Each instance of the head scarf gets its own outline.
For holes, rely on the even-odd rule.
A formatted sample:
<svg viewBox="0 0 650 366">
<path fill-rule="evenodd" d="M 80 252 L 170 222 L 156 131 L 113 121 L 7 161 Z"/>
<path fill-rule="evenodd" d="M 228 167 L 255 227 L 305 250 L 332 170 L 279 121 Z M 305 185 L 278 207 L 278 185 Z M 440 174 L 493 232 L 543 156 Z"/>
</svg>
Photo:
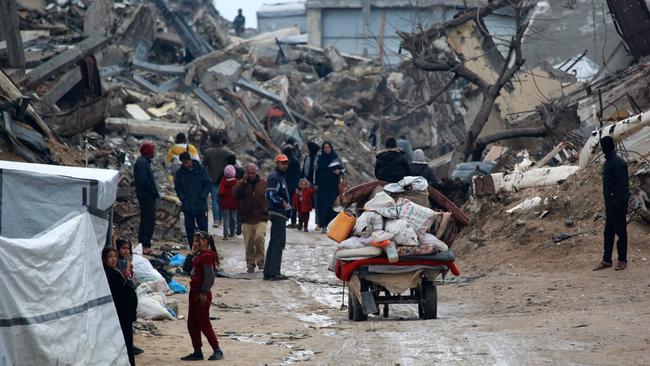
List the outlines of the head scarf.
<svg viewBox="0 0 650 366">
<path fill-rule="evenodd" d="M 416 149 L 413 153 L 413 162 L 425 163 L 427 162 L 426 158 L 422 149 Z"/>
<path fill-rule="evenodd" d="M 307 145 L 309 152 L 310 152 L 310 156 L 315 156 L 318 152 L 320 149 L 320 148 L 315 142 L 311 141 L 309 141 Z"/>
<path fill-rule="evenodd" d="M 319 169 L 324 168 L 328 168 L 331 163 L 336 159 L 338 158 L 338 156 L 335 151 L 331 142 L 327 141 L 326 141 L 322 144 L 321 149 L 321 154 L 319 157 L 317 165 Z M 324 151 L 324 146 L 329 144 L 331 148 L 331 152 L 329 154 L 325 154 Z"/>
<path fill-rule="evenodd" d="M 141 145 L 140 149 L 140 153 L 145 157 L 148 159 L 153 159 L 154 155 L 154 147 L 153 143 L 149 142 L 145 142 Z"/>
</svg>

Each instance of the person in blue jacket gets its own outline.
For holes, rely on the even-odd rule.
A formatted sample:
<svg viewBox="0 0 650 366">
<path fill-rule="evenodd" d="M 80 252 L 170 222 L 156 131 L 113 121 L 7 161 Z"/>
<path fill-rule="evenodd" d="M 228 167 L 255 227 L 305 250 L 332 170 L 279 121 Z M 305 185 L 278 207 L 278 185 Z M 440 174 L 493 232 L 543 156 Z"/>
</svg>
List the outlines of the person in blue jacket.
<svg viewBox="0 0 650 366">
<path fill-rule="evenodd" d="M 174 180 L 174 184 L 177 195 L 182 204 L 182 211 L 184 215 L 184 222 L 189 246 L 191 250 L 194 234 L 197 227 L 199 231 L 208 231 L 208 217 L 207 219 L 208 208 L 207 199 L 212 187 L 212 181 L 206 169 L 197 161 L 193 161 L 189 153 L 185 152 L 180 155 L 181 167 L 176 173 Z"/>
<path fill-rule="evenodd" d="M 282 256 L 286 241 L 286 223 L 291 208 L 289 195 L 285 178 L 289 165 L 289 158 L 283 154 L 278 154 L 275 159 L 275 168 L 267 178 L 267 185 L 266 196 L 268 204 L 268 216 L 271 223 L 270 238 L 266 254 L 264 270 L 264 280 L 269 280 L 274 281 L 288 279 L 281 274 L 281 266 Z"/>
</svg>

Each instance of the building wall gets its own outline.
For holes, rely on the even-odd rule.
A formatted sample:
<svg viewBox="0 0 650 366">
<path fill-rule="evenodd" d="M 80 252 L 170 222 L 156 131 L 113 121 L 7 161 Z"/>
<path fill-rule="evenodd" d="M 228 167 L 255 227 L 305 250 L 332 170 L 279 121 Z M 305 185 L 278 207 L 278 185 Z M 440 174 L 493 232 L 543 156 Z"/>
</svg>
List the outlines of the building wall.
<svg viewBox="0 0 650 366">
<path fill-rule="evenodd" d="M 307 21 L 306 14 L 301 15 L 285 16 L 270 17 L 266 16 L 257 18 L 259 32 L 269 32 L 284 28 L 295 27 L 299 28 L 301 33 L 308 33 L 307 25 Z"/>
<path fill-rule="evenodd" d="M 382 26 L 383 21 L 383 48 L 384 60 L 387 64 L 396 66 L 399 62 L 399 53 L 400 38 L 396 32 L 401 31 L 411 32 L 419 28 L 427 28 L 433 24 L 448 21 L 458 12 L 458 8 L 452 7 L 438 6 L 425 9 L 409 8 L 371 8 L 369 13 L 367 34 L 364 34 L 364 27 L 363 10 L 359 8 L 338 8 L 308 9 L 308 27 L 310 31 L 310 44 L 323 47 L 334 45 L 340 52 L 371 57 L 379 57 L 381 52 Z M 514 21 L 508 16 L 492 15 L 485 20 L 491 32 L 495 32 L 509 39 L 514 32 Z M 321 33 L 319 37 L 312 33 L 317 30 Z"/>
</svg>

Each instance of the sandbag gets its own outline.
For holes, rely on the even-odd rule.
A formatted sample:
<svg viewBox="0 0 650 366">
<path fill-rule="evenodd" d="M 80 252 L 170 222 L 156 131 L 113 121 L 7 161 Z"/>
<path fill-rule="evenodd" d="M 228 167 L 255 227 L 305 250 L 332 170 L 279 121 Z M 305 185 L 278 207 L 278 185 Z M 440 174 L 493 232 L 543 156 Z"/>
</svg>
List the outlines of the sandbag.
<svg viewBox="0 0 650 366">
<path fill-rule="evenodd" d="M 390 233 L 394 234 L 393 240 L 397 245 L 410 246 L 419 246 L 418 236 L 414 228 L 405 220 L 400 219 L 398 220 L 392 220 L 387 223 L 385 230 Z"/>
<path fill-rule="evenodd" d="M 354 234 L 360 236 L 365 236 L 369 235 L 376 230 L 383 229 L 383 217 L 379 214 L 375 212 L 371 211 L 366 211 L 359 216 L 356 221 L 354 229 Z"/>
<path fill-rule="evenodd" d="M 407 221 L 416 231 L 420 235 L 422 235 L 430 229 L 432 225 L 435 213 L 432 209 L 419 205 L 407 199 L 402 198 L 398 200 L 399 214 L 399 218 Z"/>
<path fill-rule="evenodd" d="M 384 186 L 384 191 L 391 193 L 400 193 L 408 191 L 426 191 L 429 185 L 427 180 L 423 177 L 419 176 L 407 176 L 396 183 L 391 183 Z"/>
<path fill-rule="evenodd" d="M 138 298 L 137 316 L 144 319 L 151 320 L 162 320 L 166 319 L 170 320 L 174 320 L 174 318 L 168 310 L 161 304 L 159 299 L 154 296 L 144 296 Z"/>
<path fill-rule="evenodd" d="M 378 193 L 370 200 L 364 205 L 364 211 L 372 211 L 377 213 L 384 217 L 394 219 L 399 217 L 399 213 L 397 205 L 395 200 L 386 193 L 382 191 Z"/>
</svg>

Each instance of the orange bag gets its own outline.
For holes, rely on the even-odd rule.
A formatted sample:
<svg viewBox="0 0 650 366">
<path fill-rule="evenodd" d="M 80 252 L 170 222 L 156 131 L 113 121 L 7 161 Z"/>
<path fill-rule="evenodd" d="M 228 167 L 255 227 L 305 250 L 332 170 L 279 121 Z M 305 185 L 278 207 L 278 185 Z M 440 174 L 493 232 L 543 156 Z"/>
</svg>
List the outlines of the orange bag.
<svg viewBox="0 0 650 366">
<path fill-rule="evenodd" d="M 386 240 L 379 242 L 375 241 L 371 242 L 371 246 L 382 248 L 384 248 L 388 246 L 391 242 L 391 240 Z"/>
<path fill-rule="evenodd" d="M 356 222 L 356 217 L 353 216 L 345 211 L 343 211 L 338 214 L 330 224 L 328 230 L 328 237 L 333 240 L 339 243 L 349 238 L 354 229 Z"/>
</svg>

